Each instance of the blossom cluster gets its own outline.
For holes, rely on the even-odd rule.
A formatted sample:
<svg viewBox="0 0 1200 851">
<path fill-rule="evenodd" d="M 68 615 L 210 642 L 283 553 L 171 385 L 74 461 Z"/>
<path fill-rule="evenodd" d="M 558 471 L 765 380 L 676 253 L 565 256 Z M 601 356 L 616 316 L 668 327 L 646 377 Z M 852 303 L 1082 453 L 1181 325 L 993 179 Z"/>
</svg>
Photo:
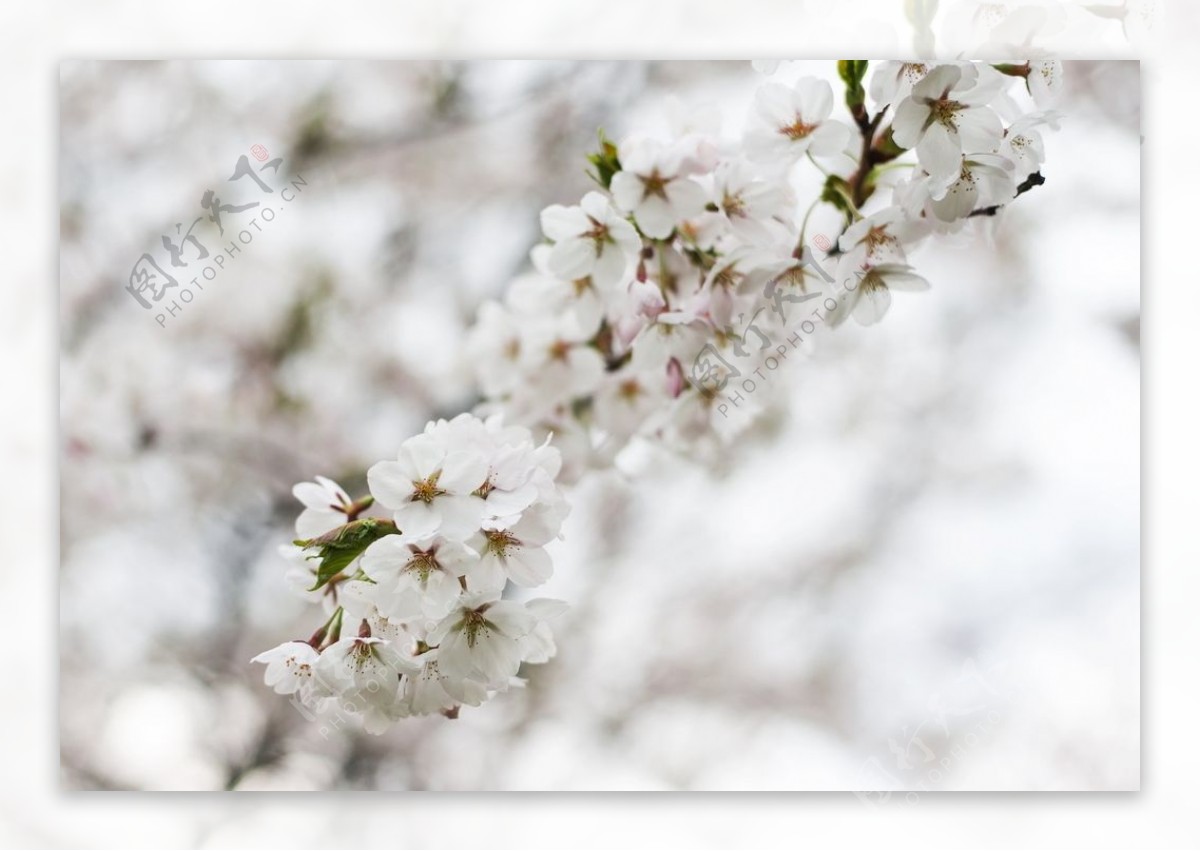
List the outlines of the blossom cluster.
<svg viewBox="0 0 1200 851">
<path fill-rule="evenodd" d="M 537 587 L 552 573 L 545 546 L 558 536 L 568 508 L 558 485 L 607 464 L 635 438 L 653 438 L 677 451 L 698 453 L 728 440 L 726 387 L 744 375 L 776 368 L 803 339 L 845 323 L 876 324 L 889 310 L 892 293 L 929 288 L 908 259 L 920 242 L 994 217 L 1009 202 L 1042 182 L 1043 128 L 1058 120 L 1049 108 L 1062 82 L 1062 65 L 1054 60 L 989 64 L 839 61 L 846 114 L 835 117 L 835 88 L 812 76 L 787 81 L 788 63 L 754 63 L 772 78 L 759 86 L 743 133 L 731 140 L 705 119 L 681 123 L 666 136 L 632 135 L 616 145 L 601 134 L 600 150 L 589 157 L 597 186 L 572 205 L 550 205 L 540 214 L 544 241 L 531 250 L 531 270 L 511 283 L 502 301 L 483 304 L 465 350 L 484 398 L 476 413 L 432 424 L 367 473 L 371 496 L 357 502 L 328 478 L 295 486 L 305 509 L 297 520 L 293 578 L 325 603 L 330 618 L 309 640 L 287 642 L 255 658 L 267 665 L 266 683 L 314 707 L 333 702 L 362 715 L 367 729 L 377 733 L 399 718 L 472 707 L 515 682 L 521 664 L 544 662 L 556 652 L 548 622 L 565 608 L 555 600 L 513 601 L 505 589 Z M 811 216 L 824 205 L 837 219 L 838 237 L 822 246 L 806 238 Z M 819 189 L 806 205 L 799 189 L 816 175 Z M 383 506 L 389 517 L 364 514 Z"/>
<path fill-rule="evenodd" d="M 329 710 L 362 716 L 365 729 L 378 734 L 399 718 L 440 713 L 454 715 L 461 705 L 479 706 L 489 695 L 514 685 L 521 663 L 545 663 L 556 652 L 549 622 L 566 608 L 561 602 L 539 598 L 522 603 L 503 597 L 508 585 L 532 589 L 549 579 L 553 567 L 545 546 L 558 537 L 569 507 L 555 481 L 562 460 L 549 441 L 536 446 L 528 429 L 466 414 L 435 422 L 401 445 L 396 459 L 377 462 L 367 473 L 371 496 L 355 502 L 337 483 L 322 477 L 295 486 L 294 495 L 305 507 L 296 522 L 297 542 L 288 554 L 298 567 L 292 574 L 302 592 L 322 598 L 330 617 L 309 639 L 285 642 L 252 660 L 266 664 L 265 681 L 279 693 L 293 695 L 314 712 Z M 389 516 L 364 513 L 382 507 Z"/>
<path fill-rule="evenodd" d="M 730 140 L 700 119 L 681 125 L 665 138 L 634 134 L 617 145 L 602 137 L 600 151 L 591 157 L 598 186 L 573 205 L 550 205 L 540 216 L 545 240 L 531 251 L 531 271 L 512 282 L 502 301 L 484 304 L 466 350 L 490 412 L 499 411 L 541 433 L 557 434 L 569 480 L 590 467 L 607 465 L 634 436 L 653 437 L 681 452 L 729 438 L 722 392 L 731 381 L 777 362 L 795 347 L 798 322 L 813 330 L 833 328 L 852 316 L 859 324 L 875 324 L 887 313 L 893 293 L 929 288 L 907 259 L 911 250 L 929 235 L 952 232 L 995 212 L 1041 180 L 1042 128 L 1056 119 L 1046 108 L 1061 85 L 1062 64 L 1051 61 L 1000 64 L 885 62 L 840 61 L 847 115 L 835 115 L 835 89 L 829 82 L 808 76 L 785 83 L 787 63 L 755 63 L 773 75 L 758 88 L 743 134 Z M 823 257 L 814 252 L 804 230 L 815 207 L 825 204 L 838 213 L 841 233 Z M 806 173 L 824 181 L 818 197 L 803 205 L 796 191 Z"/>
</svg>

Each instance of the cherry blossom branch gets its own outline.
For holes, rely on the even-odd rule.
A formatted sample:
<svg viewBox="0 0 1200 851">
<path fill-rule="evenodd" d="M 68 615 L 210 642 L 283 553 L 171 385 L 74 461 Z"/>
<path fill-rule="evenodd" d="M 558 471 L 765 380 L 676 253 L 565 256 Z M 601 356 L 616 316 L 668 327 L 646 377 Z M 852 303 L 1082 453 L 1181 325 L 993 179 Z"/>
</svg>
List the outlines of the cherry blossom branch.
<svg viewBox="0 0 1200 851">
<path fill-rule="evenodd" d="M 556 653 L 550 623 L 566 606 L 554 600 L 513 598 L 544 583 L 554 570 L 547 546 L 559 536 L 568 508 L 563 488 L 593 469 L 612 466 L 627 445 L 647 441 L 692 458 L 717 455 L 749 420 L 755 383 L 808 340 L 852 318 L 865 326 L 881 321 L 895 293 L 929 288 L 906 259 L 917 242 L 963 228 L 970 218 L 996 215 L 1003 206 L 1043 182 L 1041 127 L 1054 123 L 1052 114 L 1027 109 L 1005 90 L 1016 79 L 1038 107 L 1052 96 L 1062 77 L 1059 63 L 1034 61 L 1011 66 L 845 60 L 837 62 L 849 124 L 833 116 L 833 86 L 812 76 L 759 86 L 745 133 L 732 141 L 693 116 L 662 136 L 632 135 L 617 144 L 600 132 L 597 150 L 587 157 L 596 188 L 573 205 L 552 204 L 540 215 L 545 241 L 530 252 L 531 270 L 513 281 L 502 302 L 484 303 L 465 347 L 484 400 L 473 413 L 431 423 L 368 472 L 369 495 L 353 500 L 336 482 L 320 477 L 293 489 L 304 508 L 296 522 L 296 542 L 285 550 L 293 586 L 330 614 L 308 641 L 289 641 L 259 655 L 267 684 L 313 711 L 351 711 L 371 733 L 411 715 L 456 715 L 511 687 L 523 665 L 546 662 Z M 804 236 L 819 205 L 830 204 L 844 217 L 844 230 L 819 261 Z M 811 167 L 824 178 L 820 193 L 806 205 L 797 198 L 798 174 Z M 885 199 L 883 174 L 901 164 L 911 169 Z M 354 636 L 341 637 L 342 622 L 358 625 Z"/>
</svg>

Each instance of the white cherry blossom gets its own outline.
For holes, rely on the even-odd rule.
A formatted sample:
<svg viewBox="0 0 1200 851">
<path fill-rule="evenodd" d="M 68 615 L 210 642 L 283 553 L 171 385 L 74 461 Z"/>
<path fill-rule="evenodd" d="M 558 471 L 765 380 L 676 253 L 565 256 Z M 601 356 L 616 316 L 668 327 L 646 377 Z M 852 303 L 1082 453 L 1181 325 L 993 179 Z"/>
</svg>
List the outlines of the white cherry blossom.
<svg viewBox="0 0 1200 851">
<path fill-rule="evenodd" d="M 937 180 L 957 175 L 964 153 L 993 152 L 1000 145 L 1003 129 L 999 116 L 988 104 L 998 91 L 998 73 L 989 68 L 981 71 L 979 65 L 938 65 L 913 87 L 911 94 L 897 105 L 892 127 L 894 141 L 904 148 L 915 148 L 920 164 Z"/>
<path fill-rule="evenodd" d="M 366 576 L 377 585 L 377 591 L 370 596 L 381 613 L 390 619 L 405 620 L 415 618 L 441 619 L 449 612 L 462 590 L 462 583 L 479 561 L 476 553 L 460 543 L 436 538 L 419 542 L 406 542 L 399 536 L 386 536 L 374 542 L 362 556 L 361 567 Z"/>
<path fill-rule="evenodd" d="M 341 486 L 334 481 L 322 476 L 315 476 L 315 482 L 300 482 L 293 487 L 293 495 L 306 507 L 297 518 L 295 525 L 297 537 L 302 540 L 314 538 L 345 524 L 353 501 Z"/>
<path fill-rule="evenodd" d="M 519 669 L 522 659 L 521 641 L 537 626 L 537 618 L 519 603 L 494 599 L 487 595 L 467 595 L 460 600 L 460 605 L 432 630 L 427 639 L 429 644 L 437 646 L 440 671 L 445 677 L 474 680 L 493 688 L 504 688 Z"/>
<path fill-rule="evenodd" d="M 371 492 L 379 503 L 393 510 L 396 525 L 407 538 L 422 539 L 438 534 L 461 541 L 479 527 L 484 511 L 483 501 L 473 493 L 486 481 L 487 461 L 477 452 L 458 448 L 433 435 L 421 434 L 402 443 L 397 461 L 380 461 L 368 470 L 368 484 Z"/>
<path fill-rule="evenodd" d="M 1012 162 L 998 155 L 986 154 L 976 154 L 962 160 L 958 176 L 943 189 L 934 188 L 931 193 L 932 200 L 930 206 L 937 218 L 945 222 L 950 222 L 963 219 L 976 210 L 1005 203 L 1014 197 L 1015 191 Z"/>
<path fill-rule="evenodd" d="M 792 88 L 776 83 L 768 83 L 760 87 L 756 95 L 753 119 L 744 139 L 747 152 L 754 160 L 792 163 L 810 153 L 816 156 L 827 156 L 841 152 L 850 140 L 850 128 L 831 117 L 833 106 L 833 90 L 828 82 L 810 77 L 803 77 Z"/>
<path fill-rule="evenodd" d="M 1062 62 L 1058 60 L 1031 60 L 1028 64 L 1027 86 L 1031 96 L 1039 108 L 1046 109 L 1054 105 L 1060 96 L 1064 79 Z"/>
<path fill-rule="evenodd" d="M 305 696 L 312 690 L 314 669 L 319 657 L 318 651 L 309 643 L 301 641 L 290 641 L 255 656 L 251 661 L 265 664 L 264 683 L 280 694 L 293 694 L 300 693 Z"/>
<path fill-rule="evenodd" d="M 839 239 L 839 248 L 843 254 L 854 255 L 855 261 L 876 264 L 888 262 L 906 263 L 906 246 L 912 246 L 929 233 L 929 227 L 919 219 L 909 217 L 899 207 L 889 207 L 857 221 L 848 227 Z"/>
<path fill-rule="evenodd" d="M 914 272 L 910 265 L 898 263 L 860 264 L 852 257 L 845 257 L 839 265 L 838 279 L 846 293 L 843 303 L 830 319 L 832 325 L 837 326 L 851 315 L 859 325 L 871 325 L 879 322 L 891 305 L 891 291 L 922 291 L 929 288 L 928 282 Z"/>
<path fill-rule="evenodd" d="M 611 191 L 615 202 L 621 210 L 632 214 L 642 232 L 651 239 L 663 239 L 670 235 L 678 224 L 701 213 L 707 201 L 703 187 L 690 178 L 693 172 L 685 151 L 664 145 L 654 139 L 641 139 L 623 144 L 620 151 L 622 170 L 612 177 Z"/>
<path fill-rule="evenodd" d="M 910 95 L 913 87 L 925 77 L 931 67 L 929 63 L 909 61 L 886 61 L 877 63 L 871 73 L 869 92 L 872 99 L 881 108 L 896 103 Z"/>
<path fill-rule="evenodd" d="M 620 283 L 628 276 L 641 249 L 641 241 L 633 227 L 613 207 L 611 203 L 601 192 L 591 192 L 584 196 L 579 205 L 571 207 L 553 205 L 542 211 L 541 222 L 544 233 L 554 243 L 545 265 L 557 277 L 571 281 L 590 277 L 598 286 L 607 287 Z"/>
</svg>

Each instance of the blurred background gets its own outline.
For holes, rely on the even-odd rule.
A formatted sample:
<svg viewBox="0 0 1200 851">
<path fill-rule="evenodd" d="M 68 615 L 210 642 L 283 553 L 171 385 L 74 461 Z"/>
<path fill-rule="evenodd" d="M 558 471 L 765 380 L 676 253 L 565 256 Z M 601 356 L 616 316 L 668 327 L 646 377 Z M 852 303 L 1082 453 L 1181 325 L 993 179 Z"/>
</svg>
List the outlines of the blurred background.
<svg viewBox="0 0 1200 851">
<path fill-rule="evenodd" d="M 860 789 L 868 805 L 904 806 L 929 789 L 1137 789 L 1139 778 L 1139 81 L 1136 62 L 1067 62 L 1062 131 L 1047 135 L 1046 182 L 996 219 L 927 245 L 911 258 L 933 290 L 897 299 L 880 327 L 846 326 L 777 383 L 768 416 L 733 446 L 719 474 L 652 446 L 636 446 L 613 471 L 593 474 L 572 490 L 573 508 L 546 593 L 572 604 L 557 626 L 559 657 L 529 671 L 530 684 L 450 719 L 410 719 L 383 736 L 325 731 L 263 685 L 251 655 L 312 630 L 321 616 L 288 591 L 277 547 L 292 538 L 293 483 L 322 473 L 363 494 L 365 469 L 434 417 L 457 414 L 476 399 L 461 343 L 477 309 L 525 267 L 543 205 L 571 202 L 589 188 L 584 159 L 601 126 L 613 137 L 715 101 L 730 135 L 739 133 L 759 78 L 747 62 L 65 62 L 61 67 L 61 467 L 60 734 L 63 786 L 84 789 Z M 170 265 L 164 234 L 192 261 L 196 244 L 182 241 L 210 188 L 232 207 L 266 198 L 250 177 L 228 182 L 242 155 L 267 185 L 294 195 L 179 311 L 159 322 L 122 288 L 144 252 L 185 289 L 192 276 Z M 254 210 L 226 213 L 224 237 L 197 225 L 198 238 L 214 256 L 246 229 Z M 836 77 L 831 62 L 796 63 L 780 74 Z"/>
</svg>

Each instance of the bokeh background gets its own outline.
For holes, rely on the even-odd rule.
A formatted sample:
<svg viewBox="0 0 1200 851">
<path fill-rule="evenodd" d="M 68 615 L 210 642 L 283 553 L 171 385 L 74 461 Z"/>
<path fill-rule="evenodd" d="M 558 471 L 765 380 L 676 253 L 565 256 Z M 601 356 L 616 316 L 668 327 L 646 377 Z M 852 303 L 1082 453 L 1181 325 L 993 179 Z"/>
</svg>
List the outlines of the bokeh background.
<svg viewBox="0 0 1200 851">
<path fill-rule="evenodd" d="M 1062 131 L 1047 137 L 1046 183 L 995 220 L 930 244 L 912 258 L 934 289 L 897 300 L 881 327 L 847 326 L 777 384 L 769 413 L 715 472 L 655 447 L 639 447 L 573 489 L 574 506 L 546 593 L 573 606 L 558 624 L 559 658 L 530 672 L 530 684 L 454 719 L 412 719 L 382 737 L 324 730 L 263 686 L 254 653 L 312 629 L 317 615 L 287 591 L 278 545 L 291 539 L 292 483 L 323 473 L 362 493 L 364 469 L 433 417 L 458 413 L 476 399 L 461 342 L 480 302 L 500 295 L 538 235 L 537 211 L 587 191 L 584 159 L 600 126 L 614 136 L 715 101 L 731 134 L 739 131 L 759 78 L 746 62 L 65 62 L 61 68 L 61 464 L 60 737 L 63 786 L 90 789 L 897 789 L 863 795 L 869 805 L 900 804 L 929 789 L 1135 789 L 1139 781 L 1139 80 L 1136 62 L 1068 62 Z M 161 235 L 200 216 L 203 191 L 219 187 L 254 144 L 283 159 L 280 176 L 303 175 L 303 191 L 163 328 L 121 288 L 142 251 L 163 258 Z M 834 79 L 832 61 L 784 68 Z M 258 200 L 249 186 L 226 201 Z"/>
</svg>

